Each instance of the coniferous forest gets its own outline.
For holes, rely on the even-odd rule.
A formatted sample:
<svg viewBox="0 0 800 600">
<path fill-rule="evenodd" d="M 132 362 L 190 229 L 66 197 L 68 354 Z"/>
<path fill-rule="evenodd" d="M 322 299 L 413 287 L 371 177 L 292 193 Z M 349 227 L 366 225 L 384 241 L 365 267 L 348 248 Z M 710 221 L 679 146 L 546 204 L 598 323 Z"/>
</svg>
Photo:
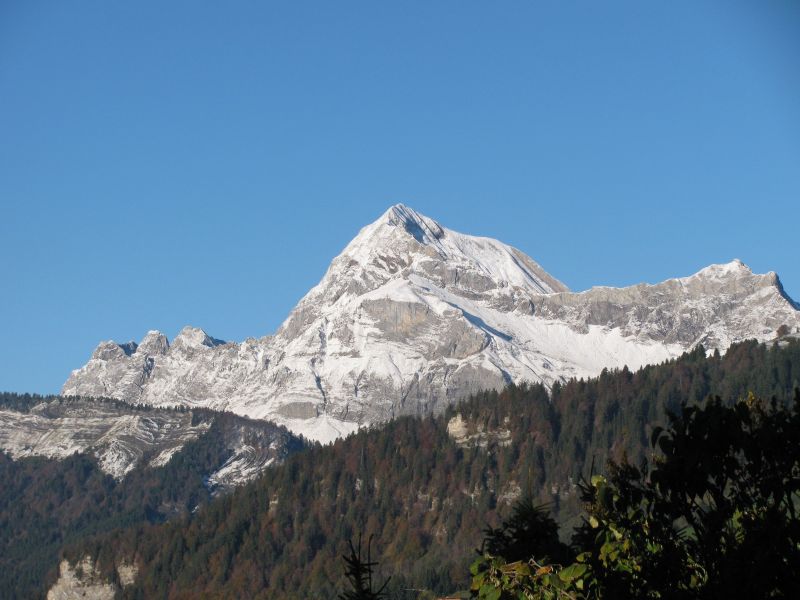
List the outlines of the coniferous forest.
<svg viewBox="0 0 800 600">
<path fill-rule="evenodd" d="M 607 462 L 605 475 L 595 474 L 579 483 L 585 514 L 566 545 L 559 538 L 559 527 L 545 509 L 526 498 L 516 504 L 510 519 L 486 531 L 481 553 L 471 566 L 471 596 L 483 600 L 599 600 L 614 599 L 715 600 L 719 598 L 797 598 L 800 594 L 800 445 L 800 390 L 796 390 L 793 402 L 789 406 L 751 394 L 729 406 L 714 396 L 699 404 L 682 403 L 677 412 L 670 412 L 667 427 L 655 427 L 651 439 L 653 457 L 636 465 L 625 459 Z M 358 563 L 358 572 L 372 568 L 369 558 Z"/>
<path fill-rule="evenodd" d="M 152 468 L 140 464 L 119 481 L 101 470 L 93 456 L 77 453 L 61 461 L 34 456 L 13 461 L 6 453 L 0 453 L 0 598 L 33 598 L 55 580 L 59 553 L 64 547 L 97 533 L 147 523 L 160 523 L 204 506 L 213 499 L 204 477 L 227 460 L 230 454 L 224 440 L 224 429 L 240 418 L 233 415 L 200 409 L 192 411 L 193 420 L 211 423 L 208 431 L 197 439 L 189 442 L 162 467 Z M 25 412 L 44 402 L 57 404 L 83 401 L 78 399 L 0 393 L 0 407 Z M 115 405 L 126 412 L 148 414 L 150 407 L 133 407 L 114 400 L 99 399 L 94 401 Z M 292 452 L 302 448 L 302 441 L 288 436 Z M 175 410 L 186 413 L 184 407 Z"/>
<path fill-rule="evenodd" d="M 800 600 L 800 244 L 800 0 L 418 2 L 0 0 L 0 350 L 0 600 Z"/>
<path fill-rule="evenodd" d="M 582 521 L 581 481 L 606 471 L 608 459 L 636 464 L 651 455 L 650 437 L 684 403 L 697 404 L 713 393 L 729 406 L 751 393 L 787 404 L 800 384 L 800 342 L 767 345 L 747 342 L 735 345 L 721 357 L 699 348 L 674 361 L 633 372 L 628 370 L 604 371 L 598 378 L 565 382 L 549 391 L 540 385 L 509 386 L 502 391 L 479 394 L 433 418 L 402 418 L 375 429 L 363 431 L 325 447 L 315 446 L 293 455 L 258 480 L 189 514 L 159 525 L 147 520 L 120 522 L 118 528 L 67 543 L 62 554 L 75 563 L 88 554 L 111 581 L 119 581 L 114 568 L 121 560 L 134 561 L 140 571 L 135 583 L 120 589 L 124 598 L 196 598 L 200 597 L 263 598 L 333 598 L 347 585 L 342 557 L 348 553 L 350 539 L 370 539 L 376 582 L 392 575 L 386 590 L 389 598 L 426 598 L 469 589 L 470 570 L 487 528 L 498 527 L 523 497 L 548 508 L 565 536 Z"/>
</svg>

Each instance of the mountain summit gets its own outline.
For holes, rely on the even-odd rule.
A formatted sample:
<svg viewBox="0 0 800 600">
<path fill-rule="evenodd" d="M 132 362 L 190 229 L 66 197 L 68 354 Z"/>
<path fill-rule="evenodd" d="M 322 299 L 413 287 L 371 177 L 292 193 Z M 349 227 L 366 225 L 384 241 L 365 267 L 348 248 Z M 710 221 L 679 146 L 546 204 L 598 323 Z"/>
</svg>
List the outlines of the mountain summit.
<svg viewBox="0 0 800 600">
<path fill-rule="evenodd" d="M 742 339 L 770 340 L 783 324 L 791 331 L 800 330 L 800 312 L 783 292 L 776 274 L 755 275 L 740 261 L 707 267 L 693 276 L 624 288 L 599 287 L 575 294 L 524 253 L 497 240 L 458 233 L 399 203 L 361 231 L 333 261 L 321 281 L 308 292 L 273 336 L 236 343 L 222 342 L 195 328 L 185 328 L 171 344 L 159 332 L 149 332 L 141 344 L 102 342 L 87 364 L 72 373 L 61 391 L 66 395 L 108 396 L 139 404 L 203 406 L 276 421 L 310 438 L 328 441 L 360 427 L 402 415 L 438 412 L 451 403 L 481 389 L 498 388 L 510 382 L 540 381 L 548 385 L 565 378 L 595 375 L 607 367 L 636 367 L 674 357 L 698 344 L 722 350 Z"/>
</svg>

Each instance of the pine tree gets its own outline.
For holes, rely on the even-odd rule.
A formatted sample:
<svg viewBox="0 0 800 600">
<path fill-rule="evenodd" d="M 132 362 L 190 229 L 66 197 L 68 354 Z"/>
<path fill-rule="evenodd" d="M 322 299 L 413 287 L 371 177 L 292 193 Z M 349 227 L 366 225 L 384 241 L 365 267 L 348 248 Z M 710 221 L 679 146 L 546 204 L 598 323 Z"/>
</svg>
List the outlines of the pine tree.
<svg viewBox="0 0 800 600">
<path fill-rule="evenodd" d="M 366 562 L 362 556 L 362 549 L 361 536 L 359 535 L 358 546 L 354 546 L 352 540 L 348 540 L 351 555 L 342 557 L 346 564 L 345 573 L 349 582 L 353 589 L 339 594 L 339 600 L 378 600 L 386 597 L 384 592 L 391 578 L 387 579 L 377 591 L 373 590 L 373 572 L 378 563 L 371 560 L 371 550 L 372 536 L 368 539 Z"/>
</svg>

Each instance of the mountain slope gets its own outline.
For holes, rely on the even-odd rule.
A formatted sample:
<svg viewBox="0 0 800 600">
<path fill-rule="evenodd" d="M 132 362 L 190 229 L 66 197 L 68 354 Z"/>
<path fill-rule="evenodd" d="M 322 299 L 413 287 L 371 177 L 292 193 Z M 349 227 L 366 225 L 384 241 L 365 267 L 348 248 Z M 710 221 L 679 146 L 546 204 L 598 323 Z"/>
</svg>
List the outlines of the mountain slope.
<svg viewBox="0 0 800 600">
<path fill-rule="evenodd" d="M 170 410 L 131 406 L 121 401 L 78 398 L 20 396 L 12 394 L 0 394 L 0 450 L 15 460 L 36 457 L 63 460 L 76 454 L 85 454 L 93 457 L 101 471 L 120 482 L 137 467 L 153 469 L 167 465 L 185 446 L 203 437 L 214 437 L 215 452 L 221 459 L 207 465 L 208 469 L 204 474 L 207 489 L 215 494 L 229 490 L 252 479 L 272 464 L 281 462 L 290 452 L 302 447 L 302 442 L 274 423 L 204 410 Z"/>
<path fill-rule="evenodd" d="M 305 447 L 302 441 L 274 424 L 206 410 L 170 410 L 131 406 L 119 401 L 35 396 L 0 393 L 0 594 L 0 598 L 43 598 L 42 590 L 56 579 L 59 552 L 64 546 L 110 530 L 146 523 L 159 523 L 196 510 L 266 471 L 268 466 L 282 463 L 289 455 Z M 73 594 L 64 597 L 93 597 Z"/>
<path fill-rule="evenodd" d="M 767 340 L 784 324 L 792 331 L 800 329 L 800 312 L 785 295 L 775 274 L 755 275 L 739 261 L 709 267 L 690 277 L 621 289 L 599 288 L 574 294 L 525 254 L 496 240 L 459 234 L 403 205 L 396 205 L 359 233 L 330 266 L 320 283 L 309 291 L 274 335 L 233 344 L 221 342 L 194 328 L 185 328 L 171 344 L 160 332 L 149 332 L 141 344 L 102 342 L 86 365 L 72 373 L 62 389 L 65 395 L 108 396 L 139 404 L 203 406 L 258 418 L 270 418 L 310 438 L 328 441 L 364 425 L 386 421 L 399 415 L 437 413 L 456 400 L 483 389 L 499 389 L 510 382 L 542 382 L 547 386 L 571 377 L 587 377 L 609 367 L 637 367 L 675 357 L 699 343 L 724 350 L 733 342 L 750 338 Z"/>
<path fill-rule="evenodd" d="M 112 576 L 119 563 L 136 563 L 138 576 L 123 598 L 332 598 L 344 588 L 342 556 L 349 538 L 374 536 L 372 557 L 393 577 L 393 599 L 426 597 L 418 590 L 432 590 L 438 598 L 468 585 L 468 568 L 485 526 L 497 526 L 515 500 L 528 492 L 537 503 L 547 504 L 567 531 L 581 511 L 576 485 L 580 477 L 604 472 L 606 458 L 626 456 L 635 464 L 650 456 L 652 427 L 666 423 L 666 411 L 675 411 L 681 402 L 701 402 L 710 394 L 719 394 L 728 403 L 747 397 L 748 392 L 790 403 L 800 385 L 800 342 L 788 340 L 779 344 L 740 343 L 723 356 L 709 355 L 701 348 L 663 365 L 649 366 L 639 371 L 608 371 L 593 379 L 554 385 L 549 393 L 543 386 L 510 386 L 499 393 L 489 391 L 448 409 L 438 418 L 403 418 L 334 443 L 295 454 L 265 477 L 242 487 L 182 521 L 147 529 L 132 528 L 71 548 L 64 555 L 75 565 L 89 555 L 103 574 Z"/>
</svg>

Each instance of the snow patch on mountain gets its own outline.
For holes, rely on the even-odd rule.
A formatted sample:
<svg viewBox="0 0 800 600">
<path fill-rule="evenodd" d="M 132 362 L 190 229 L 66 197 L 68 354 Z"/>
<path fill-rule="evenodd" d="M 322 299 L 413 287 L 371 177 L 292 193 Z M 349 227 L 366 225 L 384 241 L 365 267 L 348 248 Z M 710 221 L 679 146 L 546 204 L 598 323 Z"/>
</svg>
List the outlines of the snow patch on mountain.
<svg viewBox="0 0 800 600">
<path fill-rule="evenodd" d="M 191 414 L 170 412 L 122 414 L 109 404 L 101 403 L 66 402 L 55 408 L 51 403 L 44 402 L 27 413 L 4 409 L 0 410 L 0 448 L 16 459 L 33 456 L 61 459 L 76 453 L 93 453 L 103 471 L 120 480 L 141 461 L 145 454 L 159 453 L 154 462 L 159 466 L 164 464 L 189 441 L 196 439 L 209 428 L 209 423 L 191 424 Z"/>
<path fill-rule="evenodd" d="M 255 421 L 228 414 L 135 408 L 120 402 L 79 398 L 42 399 L 27 410 L 0 408 L 0 450 L 9 453 L 13 459 L 38 456 L 60 460 L 76 453 L 92 454 L 101 469 L 120 481 L 136 467 L 143 464 L 150 468 L 164 467 L 188 443 L 206 434 L 214 426 L 218 427 L 212 442 L 221 445 L 222 454 L 228 457 L 225 463 L 217 466 L 206 477 L 209 489 L 216 494 L 225 492 L 254 478 L 269 466 L 283 461 L 290 452 L 300 448 L 302 443 L 274 423 Z"/>
<path fill-rule="evenodd" d="M 65 394 L 104 396 L 159 406 L 202 406 L 278 422 L 306 437 L 327 442 L 357 429 L 402 415 L 435 413 L 471 393 L 524 380 L 549 385 L 567 378 L 594 376 L 604 368 L 641 366 L 670 359 L 700 344 L 725 351 L 731 343 L 750 338 L 770 340 L 781 325 L 800 331 L 800 313 L 782 289 L 776 274 L 756 275 L 740 261 L 708 267 L 691 276 L 624 288 L 597 287 L 575 294 L 524 253 L 496 240 L 457 233 L 404 205 L 395 205 L 359 233 L 332 262 L 321 281 L 304 296 L 273 336 L 225 344 L 197 328 L 185 328 L 171 345 L 161 333 L 149 332 L 139 345 L 102 343 L 85 366 L 73 372 L 62 389 Z"/>
</svg>

